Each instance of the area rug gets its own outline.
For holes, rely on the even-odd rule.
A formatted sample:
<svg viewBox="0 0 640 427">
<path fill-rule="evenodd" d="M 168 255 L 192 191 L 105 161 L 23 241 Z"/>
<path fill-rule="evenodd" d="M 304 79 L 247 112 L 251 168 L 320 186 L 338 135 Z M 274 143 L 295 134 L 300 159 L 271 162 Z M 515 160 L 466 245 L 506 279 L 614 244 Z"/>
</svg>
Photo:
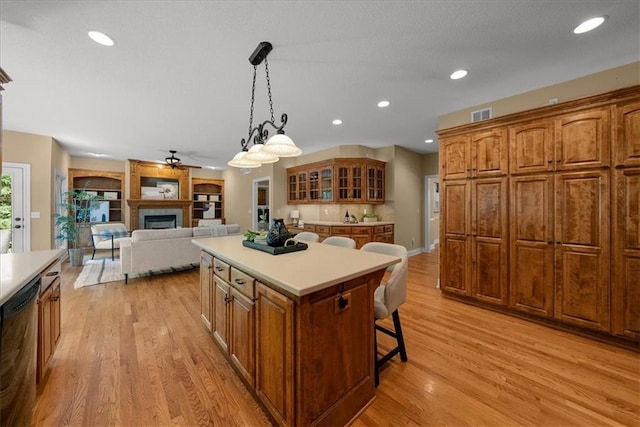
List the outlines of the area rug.
<svg viewBox="0 0 640 427">
<path fill-rule="evenodd" d="M 101 283 L 106 283 L 120 280 L 124 280 L 124 275 L 120 273 L 119 259 L 113 261 L 109 258 L 103 258 L 101 259 L 85 259 L 83 268 L 81 272 L 74 283 L 74 288 L 78 288 Z"/>
<path fill-rule="evenodd" d="M 119 258 L 113 261 L 109 258 L 105 258 L 92 260 L 89 258 L 85 258 L 83 268 L 81 272 L 74 283 L 76 289 L 81 287 L 124 280 L 124 275 L 120 271 Z M 182 271 L 191 269 L 197 266 L 197 264 L 181 267 L 175 267 L 154 271 L 131 274 L 129 276 L 129 283 L 134 278 L 148 276 L 158 274 L 163 274 Z"/>
</svg>

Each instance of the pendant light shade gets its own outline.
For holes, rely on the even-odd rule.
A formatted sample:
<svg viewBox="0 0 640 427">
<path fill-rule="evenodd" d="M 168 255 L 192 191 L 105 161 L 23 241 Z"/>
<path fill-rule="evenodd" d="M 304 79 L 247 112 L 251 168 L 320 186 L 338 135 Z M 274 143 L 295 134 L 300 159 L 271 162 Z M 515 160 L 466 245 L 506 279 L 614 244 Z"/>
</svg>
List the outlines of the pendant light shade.
<svg viewBox="0 0 640 427">
<path fill-rule="evenodd" d="M 227 163 L 229 166 L 241 168 L 257 168 L 261 166 L 261 163 L 249 160 L 244 159 L 247 153 L 248 152 L 242 151 L 235 155 L 233 159 Z"/>
<path fill-rule="evenodd" d="M 280 158 L 278 156 L 267 151 L 264 144 L 254 144 L 243 158 L 245 160 L 252 161 L 263 164 L 268 164 L 277 162 Z"/>
<path fill-rule="evenodd" d="M 278 133 L 273 136 L 266 142 L 265 147 L 263 151 L 273 154 L 279 157 L 294 157 L 298 156 L 302 153 L 301 149 L 297 147 L 291 139 L 283 133 Z"/>
</svg>

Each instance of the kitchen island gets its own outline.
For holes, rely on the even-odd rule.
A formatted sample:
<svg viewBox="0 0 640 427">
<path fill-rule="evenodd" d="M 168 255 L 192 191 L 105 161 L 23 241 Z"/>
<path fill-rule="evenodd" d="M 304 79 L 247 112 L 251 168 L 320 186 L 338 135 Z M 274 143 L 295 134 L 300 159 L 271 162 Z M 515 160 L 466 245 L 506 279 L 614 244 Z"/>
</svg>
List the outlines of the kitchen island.
<svg viewBox="0 0 640 427">
<path fill-rule="evenodd" d="M 346 425 L 374 400 L 374 326 L 373 295 L 387 267 L 401 261 L 395 257 L 309 242 L 308 250 L 278 255 L 273 255 L 242 246 L 243 236 L 229 236 L 193 240 L 201 249 L 201 310 L 202 320 L 247 386 L 274 421 L 281 425 Z"/>
</svg>

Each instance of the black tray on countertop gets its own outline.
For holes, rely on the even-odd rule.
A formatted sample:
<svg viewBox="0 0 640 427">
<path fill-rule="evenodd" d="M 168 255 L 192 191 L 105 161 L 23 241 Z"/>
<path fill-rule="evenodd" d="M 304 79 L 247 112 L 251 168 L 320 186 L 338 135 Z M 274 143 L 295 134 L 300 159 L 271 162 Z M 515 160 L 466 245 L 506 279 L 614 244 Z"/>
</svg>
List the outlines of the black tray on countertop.
<svg viewBox="0 0 640 427">
<path fill-rule="evenodd" d="M 306 243 L 298 242 L 294 245 L 274 247 L 270 246 L 266 244 L 257 243 L 246 240 L 242 241 L 243 246 L 269 253 L 273 255 L 277 255 L 281 254 L 294 252 L 308 249 L 308 245 Z"/>
</svg>

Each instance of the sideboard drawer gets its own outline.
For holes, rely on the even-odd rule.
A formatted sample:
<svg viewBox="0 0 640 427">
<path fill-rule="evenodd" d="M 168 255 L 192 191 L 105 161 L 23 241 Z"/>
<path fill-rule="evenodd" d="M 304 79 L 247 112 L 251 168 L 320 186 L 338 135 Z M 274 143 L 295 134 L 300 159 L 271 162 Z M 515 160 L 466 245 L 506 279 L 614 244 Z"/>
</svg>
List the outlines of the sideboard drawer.
<svg viewBox="0 0 640 427">
<path fill-rule="evenodd" d="M 214 274 L 226 281 L 229 282 L 230 278 L 230 265 L 216 258 L 214 258 Z"/>
<path fill-rule="evenodd" d="M 233 267 L 231 269 L 231 279 L 230 283 L 234 288 L 238 290 L 246 296 L 252 299 L 255 299 L 255 293 L 254 278 L 247 274 Z"/>
<path fill-rule="evenodd" d="M 335 235 L 348 235 L 352 234 L 352 228 L 354 227 L 344 226 L 333 226 L 332 230 L 332 234 Z"/>
<path fill-rule="evenodd" d="M 61 261 L 57 260 L 45 269 L 41 274 L 40 293 L 44 292 L 55 280 L 56 278 L 60 277 L 61 269 Z"/>
<path fill-rule="evenodd" d="M 357 226 L 355 227 L 351 227 L 352 229 L 351 234 L 354 235 L 370 235 L 371 233 L 371 228 L 369 227 Z"/>
</svg>

